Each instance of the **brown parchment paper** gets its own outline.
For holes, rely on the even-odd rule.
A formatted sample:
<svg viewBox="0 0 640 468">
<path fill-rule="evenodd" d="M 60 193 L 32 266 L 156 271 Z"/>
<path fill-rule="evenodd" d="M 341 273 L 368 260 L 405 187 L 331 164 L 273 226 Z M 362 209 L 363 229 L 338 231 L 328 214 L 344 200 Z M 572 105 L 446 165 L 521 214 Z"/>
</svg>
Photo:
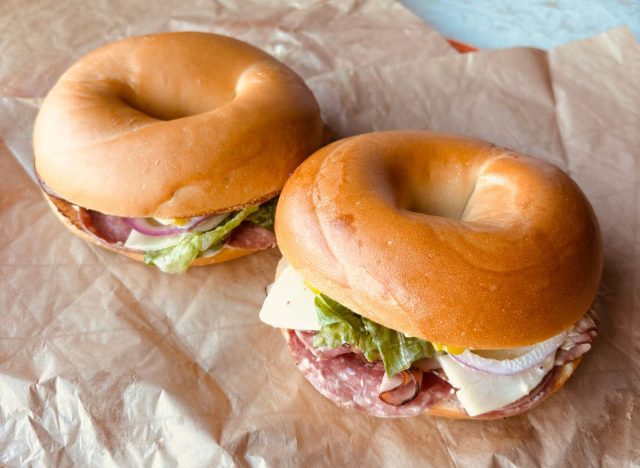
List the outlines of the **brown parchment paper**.
<svg viewBox="0 0 640 468">
<path fill-rule="evenodd" d="M 0 4 L 0 465 L 15 466 L 315 466 L 340 465 L 384 466 L 632 466 L 640 464 L 640 318 L 640 86 L 640 49 L 627 30 L 621 29 L 552 50 L 513 49 L 458 55 L 439 34 L 394 2 L 354 1 L 231 2 L 121 1 L 6 1 Z M 167 30 L 203 30 L 231 34 L 266 49 L 302 74 L 316 93 L 327 119 L 338 135 L 394 128 L 422 128 L 470 134 L 555 162 L 574 176 L 592 202 L 600 220 L 605 241 L 605 272 L 597 306 L 602 319 L 599 340 L 565 388 L 537 409 L 519 417 L 494 422 L 456 421 L 434 418 L 383 420 L 338 408 L 315 392 L 297 371 L 278 332 L 260 323 L 256 316 L 280 254 L 273 250 L 214 267 L 194 268 L 184 275 L 174 277 L 89 245 L 70 235 L 47 208 L 34 183 L 30 134 L 41 98 L 69 64 L 93 48 L 123 36 Z"/>
</svg>

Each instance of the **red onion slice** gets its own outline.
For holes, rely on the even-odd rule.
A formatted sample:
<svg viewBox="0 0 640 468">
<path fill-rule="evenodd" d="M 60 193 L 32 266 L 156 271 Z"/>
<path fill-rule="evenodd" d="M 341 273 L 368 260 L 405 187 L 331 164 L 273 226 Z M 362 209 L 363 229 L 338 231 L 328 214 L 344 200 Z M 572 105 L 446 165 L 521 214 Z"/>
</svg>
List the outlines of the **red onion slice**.
<svg viewBox="0 0 640 468">
<path fill-rule="evenodd" d="M 449 355 L 452 359 L 466 367 L 478 371 L 500 375 L 512 375 L 522 372 L 542 363 L 547 357 L 556 351 L 558 347 L 562 344 L 566 336 L 566 332 L 562 333 L 535 345 L 523 348 L 524 354 L 511 359 L 494 359 L 481 356 L 467 349 L 462 353 Z"/>
<path fill-rule="evenodd" d="M 167 225 L 156 224 L 150 221 L 150 218 L 125 218 L 125 222 L 133 229 L 142 234 L 152 236 L 165 236 L 179 234 L 185 232 L 204 221 L 209 216 L 198 216 L 190 219 L 188 223 L 183 226 Z"/>
</svg>

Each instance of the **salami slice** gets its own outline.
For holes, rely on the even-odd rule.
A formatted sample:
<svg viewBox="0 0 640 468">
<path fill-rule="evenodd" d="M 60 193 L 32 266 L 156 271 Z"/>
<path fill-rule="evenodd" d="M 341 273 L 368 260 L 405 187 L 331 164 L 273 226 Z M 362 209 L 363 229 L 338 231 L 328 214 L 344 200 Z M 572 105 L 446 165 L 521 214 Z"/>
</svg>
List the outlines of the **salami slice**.
<svg viewBox="0 0 640 468">
<path fill-rule="evenodd" d="M 313 355 L 320 359 L 329 359 L 344 354 L 353 353 L 354 351 L 346 344 L 336 348 L 331 348 L 313 347 L 313 339 L 316 332 L 308 332 L 296 330 L 295 332 L 298 338 Z"/>
<path fill-rule="evenodd" d="M 229 246 L 239 248 L 261 250 L 277 246 L 276 245 L 276 241 L 275 234 L 271 231 L 253 223 L 249 222 L 243 222 L 242 224 L 232 231 L 229 239 L 227 243 Z"/>
<path fill-rule="evenodd" d="M 125 218 L 121 217 L 104 214 L 96 211 L 80 208 L 79 217 L 83 227 L 87 231 L 110 244 L 124 243 L 127 239 L 132 229 L 125 221 Z"/>
<path fill-rule="evenodd" d="M 405 417 L 418 415 L 427 408 L 451 396 L 452 388 L 449 384 L 432 373 L 425 373 L 422 381 L 420 390 L 416 398 L 409 402 L 400 406 L 394 406 L 383 402 L 379 397 L 379 389 L 385 372 L 377 366 L 365 362 L 354 353 L 344 354 L 328 359 L 321 359 L 313 355 L 292 329 L 287 331 L 287 337 L 290 350 L 299 368 L 307 380 L 324 396 L 340 406 L 358 409 L 372 415 L 380 417 Z"/>
</svg>

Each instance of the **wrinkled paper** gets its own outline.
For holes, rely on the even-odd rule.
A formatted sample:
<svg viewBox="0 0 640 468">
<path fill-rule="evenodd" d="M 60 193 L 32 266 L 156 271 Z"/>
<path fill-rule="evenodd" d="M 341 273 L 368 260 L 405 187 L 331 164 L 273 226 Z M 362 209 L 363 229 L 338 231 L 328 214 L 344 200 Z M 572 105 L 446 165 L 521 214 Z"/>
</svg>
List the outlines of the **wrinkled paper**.
<svg viewBox="0 0 640 468">
<path fill-rule="evenodd" d="M 640 89 L 640 48 L 627 29 L 620 29 L 551 50 L 515 49 L 458 54 L 443 37 L 398 4 L 387 1 L 199 1 L 23 1 L 11 0 L 0 3 L 0 465 L 15 466 L 233 466 L 385 465 L 390 466 L 627 466 L 640 464 Z M 69 234 L 47 207 L 34 181 L 31 141 L 33 122 L 43 96 L 70 64 L 97 46 L 130 35 L 171 30 L 197 30 L 230 34 L 267 50 L 301 74 L 316 94 L 328 123 L 338 136 L 396 128 L 419 128 L 473 135 L 557 163 L 578 182 L 591 201 L 600 220 L 605 243 L 605 271 L 596 307 L 601 317 L 600 337 L 563 390 L 529 413 L 498 422 L 460 421 L 426 417 L 386 420 L 338 408 L 318 394 L 297 370 L 278 331 L 259 322 L 257 315 L 280 254 L 274 249 L 218 266 L 194 268 L 182 276 L 172 276 L 88 244 Z"/>
</svg>

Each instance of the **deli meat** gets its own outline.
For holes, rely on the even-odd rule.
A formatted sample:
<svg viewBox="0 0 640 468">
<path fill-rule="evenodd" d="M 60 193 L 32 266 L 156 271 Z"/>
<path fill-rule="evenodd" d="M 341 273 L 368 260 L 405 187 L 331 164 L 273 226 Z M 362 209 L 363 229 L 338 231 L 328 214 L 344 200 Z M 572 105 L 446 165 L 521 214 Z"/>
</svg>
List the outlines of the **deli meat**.
<svg viewBox="0 0 640 468">
<path fill-rule="evenodd" d="M 379 398 L 385 403 L 396 406 L 401 406 L 413 400 L 420 393 L 423 376 L 423 372 L 416 369 L 411 369 L 402 371 L 390 377 L 385 374 L 379 388 Z"/>
<path fill-rule="evenodd" d="M 79 218 L 83 228 L 91 234 L 111 244 L 125 243 L 132 229 L 125 221 L 126 218 L 104 214 L 96 211 L 79 208 Z"/>
<path fill-rule="evenodd" d="M 341 346 L 336 348 L 314 347 L 313 344 L 313 339 L 316 332 L 308 332 L 296 330 L 295 332 L 298 338 L 315 357 L 322 359 L 329 359 L 344 354 L 352 353 L 353 351 L 348 345 L 344 344 Z"/>
<path fill-rule="evenodd" d="M 555 366 L 561 366 L 580 357 L 591 349 L 593 341 L 597 337 L 598 318 L 595 310 L 590 309 L 576 324 L 556 353 L 555 362 Z"/>
<path fill-rule="evenodd" d="M 107 243 L 122 248 L 128 237 L 132 229 L 126 222 L 124 217 L 114 216 L 83 208 L 79 208 L 78 217 L 82 228 L 90 234 Z M 262 227 L 249 222 L 245 222 L 232 231 L 230 236 L 226 243 L 231 247 L 260 250 L 276 246 L 275 236 L 273 232 Z"/>
<path fill-rule="evenodd" d="M 384 376 L 384 370 L 378 365 L 368 363 L 355 353 L 342 354 L 328 359 L 322 359 L 314 355 L 300 339 L 293 330 L 287 330 L 287 339 L 290 350 L 300 370 L 308 381 L 324 396 L 340 406 L 358 409 L 379 417 L 402 417 L 418 415 L 427 408 L 451 396 L 452 388 L 449 384 L 432 373 L 425 373 L 422 377 L 419 391 L 416 397 L 410 401 L 400 406 L 385 403 L 379 398 L 381 384 Z"/>
<path fill-rule="evenodd" d="M 272 231 L 250 222 L 243 222 L 242 224 L 232 231 L 229 239 L 227 242 L 228 246 L 239 248 L 261 250 L 277 246 L 275 235 Z"/>
<path fill-rule="evenodd" d="M 446 406 L 464 411 L 455 395 L 455 389 L 447 382 L 447 378 L 436 359 L 425 359 L 416 362 L 412 368 L 390 377 L 386 376 L 381 362 L 370 363 L 357 351 L 346 345 L 333 349 L 313 348 L 313 332 L 289 330 L 287 338 L 290 350 L 299 368 L 307 380 L 324 396 L 340 406 L 355 408 L 380 417 L 393 417 L 414 416 L 435 404 L 446 401 Z M 554 366 L 530 393 L 502 408 L 476 416 L 477 419 L 496 419 L 516 415 L 531 408 L 554 391 L 560 379 L 566 378 L 563 374 L 563 366 L 579 358 L 590 349 L 593 341 L 597 334 L 598 319 L 594 310 L 589 310 L 576 324 L 556 352 Z"/>
</svg>

